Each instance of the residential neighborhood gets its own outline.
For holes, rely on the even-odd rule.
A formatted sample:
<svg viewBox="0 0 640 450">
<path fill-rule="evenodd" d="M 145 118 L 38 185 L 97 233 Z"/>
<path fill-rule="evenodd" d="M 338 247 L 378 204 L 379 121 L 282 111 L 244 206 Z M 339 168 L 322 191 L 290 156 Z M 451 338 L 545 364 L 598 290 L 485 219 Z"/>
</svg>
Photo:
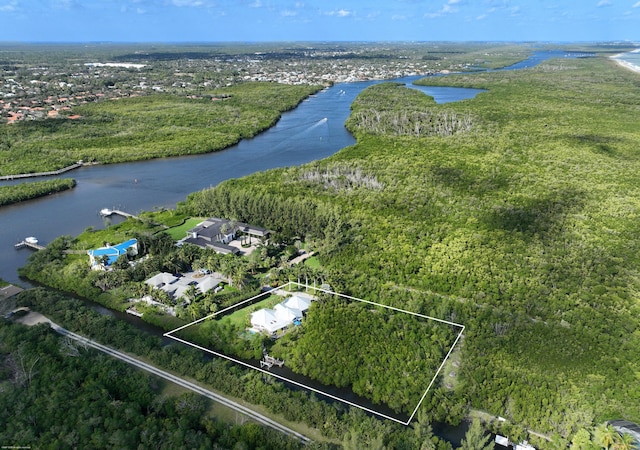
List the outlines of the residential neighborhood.
<svg viewBox="0 0 640 450">
<path fill-rule="evenodd" d="M 422 75 L 465 69 L 469 67 L 444 57 L 423 58 L 412 51 L 397 54 L 390 49 L 378 45 L 363 47 L 356 51 L 341 48 L 307 47 L 283 51 L 256 50 L 234 55 L 221 55 L 212 50 L 207 57 L 202 56 L 197 59 L 182 59 L 180 53 L 172 57 L 158 57 L 152 53 L 132 53 L 129 60 L 113 60 L 97 51 L 95 55 L 75 57 L 73 63 L 37 60 L 30 64 L 0 66 L 0 122 L 15 123 L 19 121 L 51 118 L 80 119 L 81 115 L 74 113 L 74 108 L 86 103 L 160 93 L 180 94 L 202 98 L 203 90 L 219 88 L 239 83 L 252 81 L 318 85 L 328 86 L 335 83 L 390 79 L 413 75 Z"/>
</svg>

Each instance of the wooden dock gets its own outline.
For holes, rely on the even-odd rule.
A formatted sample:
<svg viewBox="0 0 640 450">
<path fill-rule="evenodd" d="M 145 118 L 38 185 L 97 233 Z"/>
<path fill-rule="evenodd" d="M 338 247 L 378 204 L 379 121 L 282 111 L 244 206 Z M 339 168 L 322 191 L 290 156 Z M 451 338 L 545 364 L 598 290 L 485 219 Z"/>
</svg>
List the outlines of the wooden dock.
<svg viewBox="0 0 640 450">
<path fill-rule="evenodd" d="M 80 161 L 76 163 L 58 170 L 52 171 L 33 173 L 29 173 L 19 174 L 0 176 L 0 181 L 19 179 L 27 178 L 42 177 L 59 175 L 72 170 L 82 167 L 84 163 Z"/>
<path fill-rule="evenodd" d="M 138 217 L 134 215 L 117 209 L 113 209 L 113 210 L 105 208 L 105 209 L 101 210 L 101 215 L 105 217 L 107 217 L 113 215 L 118 215 L 122 217 L 127 218 L 139 219 Z"/>
<path fill-rule="evenodd" d="M 24 248 L 30 248 L 36 250 L 44 250 L 45 246 L 40 245 L 36 243 L 32 243 L 25 241 L 27 240 L 22 240 L 24 241 L 19 242 L 14 245 L 15 249 L 18 250 Z"/>
<path fill-rule="evenodd" d="M 283 360 L 279 360 L 273 357 L 272 357 L 265 353 L 263 358 L 260 362 L 260 366 L 265 368 L 265 366 L 269 369 L 273 366 L 275 365 L 279 367 L 281 367 L 285 364 Z"/>
</svg>

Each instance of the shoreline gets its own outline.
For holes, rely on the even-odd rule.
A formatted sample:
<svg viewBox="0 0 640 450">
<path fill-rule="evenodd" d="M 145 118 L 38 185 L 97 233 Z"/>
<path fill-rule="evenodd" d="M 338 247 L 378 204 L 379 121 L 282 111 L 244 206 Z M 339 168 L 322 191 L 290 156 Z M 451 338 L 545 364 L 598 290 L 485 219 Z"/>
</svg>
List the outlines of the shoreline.
<svg viewBox="0 0 640 450">
<path fill-rule="evenodd" d="M 617 64 L 627 69 L 640 74 L 640 66 L 621 59 L 622 56 L 627 53 L 640 53 L 640 49 L 636 49 L 635 51 L 629 52 L 620 53 L 609 57 L 617 63 Z"/>
</svg>

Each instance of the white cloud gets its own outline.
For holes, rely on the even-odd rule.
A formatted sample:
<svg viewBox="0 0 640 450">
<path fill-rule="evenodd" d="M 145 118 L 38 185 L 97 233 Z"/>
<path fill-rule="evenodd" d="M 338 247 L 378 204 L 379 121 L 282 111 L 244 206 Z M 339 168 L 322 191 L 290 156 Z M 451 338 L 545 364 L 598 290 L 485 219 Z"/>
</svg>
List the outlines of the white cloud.
<svg viewBox="0 0 640 450">
<path fill-rule="evenodd" d="M 354 13 L 351 11 L 344 9 L 339 9 L 341 10 L 327 12 L 326 15 L 332 16 L 345 17 L 352 16 Z"/>
<path fill-rule="evenodd" d="M 440 17 L 446 14 L 452 14 L 456 13 L 460 10 L 452 5 L 458 4 L 460 0 L 450 0 L 445 4 L 443 5 L 441 9 L 435 12 L 427 13 L 426 12 L 425 17 L 430 18 L 435 18 Z"/>
<path fill-rule="evenodd" d="M 18 4 L 17 0 L 11 0 L 11 1 L 4 3 L 0 4 L 0 12 L 11 12 L 16 10 L 18 6 Z"/>
<path fill-rule="evenodd" d="M 57 9 L 61 9 L 68 10 L 77 5 L 77 2 L 74 0 L 55 0 L 51 2 L 51 7 Z"/>
<path fill-rule="evenodd" d="M 482 14 L 478 16 L 477 15 L 476 20 L 483 20 L 487 18 L 489 16 L 486 14 Z"/>
<path fill-rule="evenodd" d="M 261 0 L 257 0 L 255 1 L 249 5 L 250 7 L 255 8 L 261 8 L 263 5 Z"/>
<path fill-rule="evenodd" d="M 640 8 L 640 1 L 639 1 L 635 3 L 632 7 L 633 8 Z"/>
<path fill-rule="evenodd" d="M 609 0 L 601 0 L 597 3 L 597 7 L 600 7 L 611 6 L 612 4 L 613 3 Z"/>
<path fill-rule="evenodd" d="M 178 7 L 197 7 L 204 6 L 204 1 L 200 0 L 171 0 L 171 4 Z"/>
<path fill-rule="evenodd" d="M 292 17 L 297 15 L 297 13 L 296 11 L 288 10 L 284 10 L 282 11 L 281 11 L 280 15 L 284 17 Z"/>
<path fill-rule="evenodd" d="M 406 18 L 408 17 L 404 15 L 400 15 L 396 14 L 391 16 L 391 19 L 395 21 L 400 21 L 408 19 Z"/>
</svg>

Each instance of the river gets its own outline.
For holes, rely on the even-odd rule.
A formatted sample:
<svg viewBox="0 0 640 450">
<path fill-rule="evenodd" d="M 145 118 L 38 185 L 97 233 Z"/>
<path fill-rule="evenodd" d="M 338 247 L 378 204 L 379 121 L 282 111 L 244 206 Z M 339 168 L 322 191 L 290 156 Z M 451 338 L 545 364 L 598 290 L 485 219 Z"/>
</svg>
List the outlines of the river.
<svg viewBox="0 0 640 450">
<path fill-rule="evenodd" d="M 102 228 L 113 222 L 98 215 L 101 208 L 116 208 L 131 213 L 160 208 L 172 208 L 190 193 L 216 185 L 225 180 L 245 176 L 256 172 L 274 168 L 299 165 L 327 157 L 356 142 L 353 137 L 343 126 L 350 112 L 350 105 L 359 93 L 367 87 L 383 81 L 364 82 L 336 84 L 311 96 L 292 111 L 285 113 L 275 126 L 253 138 L 245 140 L 223 151 L 204 155 L 169 158 L 130 163 L 84 167 L 60 176 L 74 178 L 78 185 L 72 190 L 34 200 L 0 208 L 0 278 L 13 283 L 29 286 L 28 282 L 17 277 L 17 268 L 25 264 L 30 250 L 15 251 L 12 245 L 28 236 L 36 236 L 43 245 L 61 235 L 75 236 L 88 227 Z M 432 96 L 438 104 L 474 98 L 482 90 L 445 87 L 411 86 L 412 81 L 422 77 L 414 76 L 394 80 Z M 536 52 L 531 58 L 502 70 L 514 70 L 532 67 L 549 58 L 584 56 L 557 51 Z M 437 429 L 439 435 L 457 444 L 467 427 Z M 125 320 L 146 331 L 161 335 L 161 331 L 132 316 L 117 314 L 118 318 Z M 104 314 L 115 313 L 91 302 L 90 306 Z M 14 184 L 18 181 L 7 181 L 0 185 Z"/>
<path fill-rule="evenodd" d="M 305 100 L 295 109 L 284 114 L 275 126 L 253 138 L 245 140 L 223 151 L 204 155 L 160 159 L 131 163 L 85 167 L 67 173 L 61 176 L 75 178 L 78 184 L 74 189 L 42 198 L 0 208 L 0 278 L 12 283 L 28 285 L 27 281 L 18 279 L 17 268 L 25 264 L 30 250 L 14 251 L 13 245 L 28 236 L 36 236 L 44 245 L 62 234 L 74 236 L 89 227 L 102 228 L 109 223 L 97 214 L 104 207 L 120 209 L 132 213 L 159 208 L 172 208 L 190 193 L 216 185 L 227 179 L 241 177 L 260 171 L 278 167 L 293 166 L 328 157 L 343 148 L 356 142 L 344 126 L 353 100 L 364 88 L 382 81 L 362 82 L 337 84 L 318 93 Z M 481 90 L 445 87 L 411 86 L 412 82 L 421 77 L 415 76 L 395 80 L 431 95 L 439 103 L 463 100 L 477 95 Z M 579 55 L 556 51 L 535 52 L 529 59 L 504 69 L 511 70 L 529 68 L 551 57 L 574 57 Z M 8 181 L 0 185 L 14 184 L 19 181 Z"/>
<path fill-rule="evenodd" d="M 205 155 L 178 157 L 120 164 L 83 167 L 59 176 L 76 179 L 77 185 L 74 189 L 42 198 L 0 208 L 0 278 L 13 283 L 29 284 L 18 278 L 17 268 L 25 264 L 30 250 L 14 251 L 13 245 L 28 236 L 36 236 L 43 245 L 62 235 L 76 236 L 88 227 L 103 228 L 108 222 L 97 214 L 103 207 L 115 208 L 131 213 L 158 208 L 174 208 L 177 202 L 184 200 L 189 193 L 213 186 L 227 179 L 245 176 L 256 172 L 273 168 L 298 165 L 330 156 L 342 148 L 356 143 L 353 137 L 343 126 L 350 112 L 350 104 L 363 89 L 379 81 L 366 82 L 338 84 L 311 96 L 292 111 L 285 113 L 275 126 L 251 139 L 244 140 L 226 150 Z M 471 97 L 482 91 L 456 88 L 424 87 L 420 89 L 435 97 L 438 102 L 455 101 Z M 419 77 L 408 77 L 396 81 L 410 83 Z M 0 185 L 17 184 L 16 180 L 0 183 Z"/>
</svg>

